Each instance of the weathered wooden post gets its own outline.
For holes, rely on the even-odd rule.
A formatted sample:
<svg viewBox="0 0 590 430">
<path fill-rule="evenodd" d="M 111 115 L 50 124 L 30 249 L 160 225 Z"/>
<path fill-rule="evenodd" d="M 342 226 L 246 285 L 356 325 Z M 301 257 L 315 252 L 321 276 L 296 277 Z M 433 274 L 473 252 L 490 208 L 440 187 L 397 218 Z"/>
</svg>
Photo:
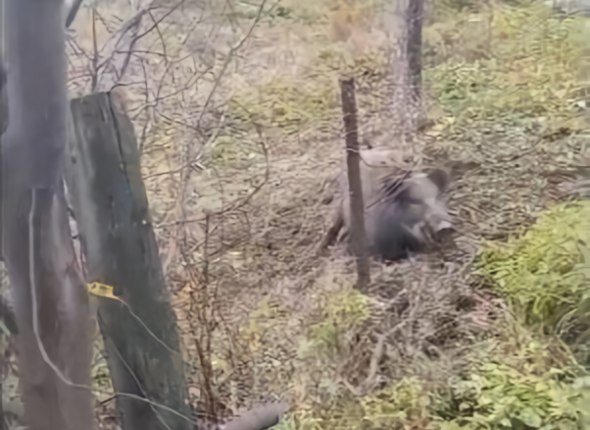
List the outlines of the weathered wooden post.
<svg viewBox="0 0 590 430">
<path fill-rule="evenodd" d="M 350 241 L 350 246 L 356 256 L 357 266 L 357 287 L 363 291 L 370 283 L 370 269 L 364 215 L 364 201 L 359 164 L 360 162 L 358 136 L 357 115 L 354 79 L 340 79 L 340 87 L 347 156 L 347 170 L 350 199 L 351 222 Z"/>
<path fill-rule="evenodd" d="M 71 104 L 72 121 L 66 165 L 67 179 L 87 263 L 88 280 L 113 285 L 115 292 L 127 305 L 111 299 L 100 299 L 98 310 L 98 318 L 104 339 L 110 373 L 116 393 L 129 393 L 166 407 L 164 408 L 127 396 L 118 396 L 118 405 L 123 429 L 162 429 L 186 430 L 194 428 L 186 417 L 190 416 L 179 340 L 175 318 L 166 287 L 148 207 L 147 195 L 141 178 L 139 156 L 136 140 L 131 122 L 125 114 L 118 111 L 109 93 L 98 93 L 73 100 Z"/>
</svg>

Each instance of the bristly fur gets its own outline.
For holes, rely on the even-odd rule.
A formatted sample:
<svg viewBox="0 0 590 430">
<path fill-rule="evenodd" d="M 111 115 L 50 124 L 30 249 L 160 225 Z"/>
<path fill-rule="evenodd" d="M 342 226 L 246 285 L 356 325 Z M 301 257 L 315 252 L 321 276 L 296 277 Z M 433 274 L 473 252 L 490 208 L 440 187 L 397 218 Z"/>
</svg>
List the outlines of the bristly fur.
<svg viewBox="0 0 590 430">
<path fill-rule="evenodd" d="M 445 190 L 448 183 L 448 177 L 445 172 L 439 169 L 434 169 L 425 173 L 408 173 L 396 176 L 386 175 L 379 179 L 379 187 L 375 201 L 367 204 L 366 227 L 371 254 L 376 255 L 384 260 L 393 261 L 405 258 L 412 252 L 420 252 L 430 245 L 431 237 L 428 231 L 435 231 L 435 226 L 429 224 L 432 214 L 439 211 L 445 213 L 444 203 L 439 199 L 441 193 Z M 428 206 L 435 204 L 441 207 L 435 208 Z"/>
<path fill-rule="evenodd" d="M 449 172 L 440 168 L 430 168 L 418 171 L 411 168 L 395 150 L 377 149 L 361 150 L 362 161 L 360 165 L 364 204 L 365 229 L 370 253 L 385 260 L 396 260 L 407 257 L 410 252 L 419 252 L 433 245 L 437 238 L 439 232 L 453 230 L 442 194 L 447 188 L 450 181 Z M 331 228 L 322 246 L 330 242 L 332 237 L 340 241 L 348 237 L 351 222 L 350 205 L 347 180 L 341 180 L 342 197 Z"/>
</svg>

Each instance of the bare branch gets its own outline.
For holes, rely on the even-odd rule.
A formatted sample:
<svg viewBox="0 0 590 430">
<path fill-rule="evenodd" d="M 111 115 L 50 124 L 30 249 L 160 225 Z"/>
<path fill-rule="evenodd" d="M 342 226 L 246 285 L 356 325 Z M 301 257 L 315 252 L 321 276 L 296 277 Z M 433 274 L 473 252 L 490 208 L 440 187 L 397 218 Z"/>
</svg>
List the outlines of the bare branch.
<svg viewBox="0 0 590 430">
<path fill-rule="evenodd" d="M 74 20 L 78 12 L 83 0 L 67 0 L 66 5 L 69 9 L 66 18 L 66 23 L 65 25 L 68 29 Z"/>
</svg>

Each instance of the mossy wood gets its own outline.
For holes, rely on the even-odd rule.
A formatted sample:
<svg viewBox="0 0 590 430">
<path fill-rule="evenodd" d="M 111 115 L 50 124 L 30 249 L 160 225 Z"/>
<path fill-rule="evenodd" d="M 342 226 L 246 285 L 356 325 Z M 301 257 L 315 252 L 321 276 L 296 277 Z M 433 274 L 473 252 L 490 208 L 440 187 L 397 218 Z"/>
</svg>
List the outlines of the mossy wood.
<svg viewBox="0 0 590 430">
<path fill-rule="evenodd" d="M 125 115 L 117 110 L 109 93 L 100 93 L 71 100 L 72 121 L 66 165 L 67 183 L 70 190 L 87 263 L 88 281 L 99 281 L 114 286 L 115 292 L 126 304 L 104 298 L 99 299 L 98 318 L 104 339 L 113 386 L 117 393 L 130 393 L 163 405 L 187 417 L 191 415 L 186 402 L 187 395 L 182 358 L 178 352 L 180 348 L 176 322 L 164 278 L 148 207 L 146 191 L 141 178 L 138 147 L 131 122 Z M 191 423 L 181 416 L 142 401 L 120 395 L 118 405 L 123 429 L 193 429 Z"/>
</svg>

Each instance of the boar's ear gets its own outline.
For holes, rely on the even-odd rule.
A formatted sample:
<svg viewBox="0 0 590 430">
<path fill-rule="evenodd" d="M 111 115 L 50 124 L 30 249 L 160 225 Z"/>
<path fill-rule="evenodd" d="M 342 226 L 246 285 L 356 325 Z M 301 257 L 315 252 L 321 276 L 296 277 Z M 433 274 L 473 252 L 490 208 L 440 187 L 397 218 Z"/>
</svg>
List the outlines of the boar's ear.
<svg viewBox="0 0 590 430">
<path fill-rule="evenodd" d="M 430 180 L 439 188 L 441 192 L 445 191 L 448 187 L 450 183 L 450 176 L 448 171 L 444 169 L 440 168 L 432 168 L 427 172 L 427 176 L 429 180 Z"/>
</svg>

